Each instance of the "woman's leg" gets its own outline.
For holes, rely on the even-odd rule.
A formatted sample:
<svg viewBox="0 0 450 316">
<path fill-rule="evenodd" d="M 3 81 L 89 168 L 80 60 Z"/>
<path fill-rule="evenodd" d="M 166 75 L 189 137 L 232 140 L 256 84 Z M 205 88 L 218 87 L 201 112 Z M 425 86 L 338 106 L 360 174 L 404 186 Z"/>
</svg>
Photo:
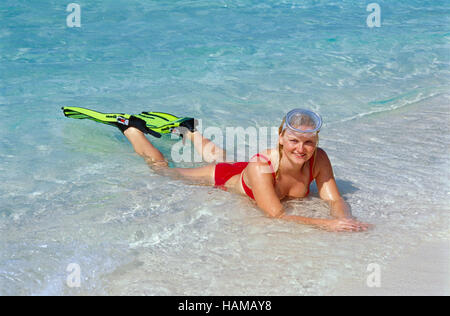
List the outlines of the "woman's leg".
<svg viewBox="0 0 450 316">
<path fill-rule="evenodd" d="M 215 164 L 211 164 L 207 166 L 196 168 L 169 168 L 167 161 L 161 152 L 155 147 L 153 145 L 141 131 L 135 128 L 131 127 L 124 131 L 124 134 L 132 145 L 136 153 L 143 157 L 149 166 L 156 172 L 178 179 L 182 178 L 191 180 L 197 183 L 212 185 L 214 184 L 214 178 Z"/>
<path fill-rule="evenodd" d="M 209 139 L 205 138 L 201 133 L 197 131 L 193 132 L 187 131 L 183 136 L 188 139 L 193 143 L 195 148 L 197 152 L 201 154 L 204 161 L 209 162 L 224 162 L 226 159 L 226 154 L 225 150 L 218 146 L 213 142 Z"/>
<path fill-rule="evenodd" d="M 167 162 L 163 155 L 157 148 L 153 146 L 143 133 L 139 130 L 133 127 L 129 127 L 129 128 L 125 130 L 124 134 L 132 145 L 136 153 L 146 159 L 147 163 L 154 163 L 163 166 L 168 166 Z"/>
</svg>

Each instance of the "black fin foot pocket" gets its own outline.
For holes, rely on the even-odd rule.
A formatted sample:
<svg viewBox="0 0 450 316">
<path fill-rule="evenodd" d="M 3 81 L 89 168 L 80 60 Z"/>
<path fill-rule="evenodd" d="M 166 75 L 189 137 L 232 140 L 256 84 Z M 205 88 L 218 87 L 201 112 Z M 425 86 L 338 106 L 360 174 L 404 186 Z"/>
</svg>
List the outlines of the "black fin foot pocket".
<svg viewBox="0 0 450 316">
<path fill-rule="evenodd" d="M 195 132 L 196 130 L 196 126 L 198 125 L 198 121 L 196 119 L 192 118 L 189 119 L 185 121 L 180 124 L 180 127 L 184 127 L 185 128 L 191 132 Z"/>
<path fill-rule="evenodd" d="M 132 115 L 129 119 L 126 119 L 122 117 L 118 117 L 117 120 L 117 126 L 121 131 L 123 134 L 129 127 L 133 127 L 136 128 L 145 134 L 149 134 L 157 138 L 161 138 L 161 134 L 154 131 L 148 128 L 147 129 L 146 123 L 145 121 L 139 118 Z"/>
</svg>

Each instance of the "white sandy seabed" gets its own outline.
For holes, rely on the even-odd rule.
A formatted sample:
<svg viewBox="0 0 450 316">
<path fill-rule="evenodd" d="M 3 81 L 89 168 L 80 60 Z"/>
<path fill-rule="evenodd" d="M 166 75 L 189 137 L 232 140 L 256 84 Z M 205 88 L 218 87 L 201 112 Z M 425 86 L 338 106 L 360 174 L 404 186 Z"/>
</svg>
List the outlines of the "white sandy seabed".
<svg viewBox="0 0 450 316">
<path fill-rule="evenodd" d="M 326 126 L 321 133 L 321 145 L 331 157 L 340 191 L 352 206 L 353 215 L 376 226 L 373 230 L 363 233 L 346 234 L 330 233 L 301 225 L 265 218 L 247 198 L 209 187 L 191 186 L 150 173 L 140 158 L 133 154 L 120 137 L 111 136 L 110 129 L 99 130 L 94 140 L 81 149 L 77 139 L 91 127 L 75 129 L 66 137 L 73 141 L 78 152 L 67 146 L 63 150 L 84 159 L 79 168 L 72 165 L 76 158 L 71 156 L 64 168 L 43 167 L 35 170 L 32 182 L 18 176 L 5 183 L 11 205 L 11 216 L 6 212 L 1 221 L 0 276 L 0 294 L 7 295 L 312 295 L 410 295 L 449 295 L 449 140 L 448 112 L 449 96 L 440 94 L 404 107 Z M 286 211 L 309 216 L 327 216 L 328 211 L 317 195 L 317 190 L 313 190 L 310 199 L 286 202 Z M 66 287 L 67 265 L 76 262 L 81 267 L 82 281 L 80 289 Z M 373 263 L 379 266 L 379 288 L 369 288 L 366 281 L 372 274 L 366 268 Z M 12 161 L 6 160 L 5 171 L 18 170 Z M 109 150 L 99 154 L 98 143 L 106 141 L 100 145 Z"/>
<path fill-rule="evenodd" d="M 416 248 L 390 263 L 379 267 L 379 280 L 375 279 L 375 276 L 368 278 L 368 274 L 362 276 L 359 280 L 351 279 L 343 280 L 329 295 L 383 296 L 416 296 L 429 295 L 446 296 L 450 295 L 450 241 L 436 241 L 434 242 L 425 242 L 421 244 Z"/>
<path fill-rule="evenodd" d="M 137 254 L 134 263 L 107 276 L 107 292 L 116 294 L 213 295 L 448 295 L 450 291 L 449 269 L 450 257 L 448 203 L 448 177 L 442 176 L 448 174 L 448 160 L 445 156 L 448 143 L 448 126 L 443 125 L 448 119 L 449 96 L 438 95 L 399 109 L 348 122 L 348 127 L 360 130 L 362 138 L 352 143 L 341 126 L 324 133 L 321 143 L 331 154 L 338 180 L 345 197 L 353 205 L 354 215 L 376 226 L 371 232 L 359 234 L 333 234 L 295 225 L 260 218 L 252 208 L 231 200 L 227 193 L 211 191 L 216 201 L 193 222 L 182 227 L 164 241 L 136 248 Z M 326 217 L 326 211 L 317 199 L 317 192 L 311 200 L 288 203 L 286 208 L 307 209 L 305 215 Z M 370 263 L 375 263 L 379 270 L 368 270 Z M 202 238 L 191 243 L 192 233 Z M 198 231 L 193 227 L 202 223 L 203 230 Z M 368 148 L 358 147 L 365 142 L 369 144 Z M 353 155 L 345 154 L 357 147 Z M 416 132 L 410 132 L 409 126 L 415 127 Z M 157 255 L 158 248 L 164 252 Z"/>
<path fill-rule="evenodd" d="M 429 232 L 422 231 L 423 235 L 419 233 L 414 238 L 421 241 L 414 247 L 407 249 L 393 255 L 380 266 L 369 268 L 361 275 L 342 279 L 337 286 L 326 294 L 330 295 L 393 296 L 426 295 L 441 295 L 446 296 L 450 295 L 450 253 L 449 224 L 447 214 L 449 205 L 448 162 L 443 165 L 442 172 L 444 176 L 443 185 L 439 185 L 440 181 L 436 182 L 435 190 L 440 191 L 440 196 L 447 196 L 447 203 L 443 203 L 444 207 L 440 210 L 442 217 L 434 222 L 441 224 L 439 232 L 433 230 L 433 225 L 429 226 Z M 436 138 L 447 144 L 447 149 L 443 148 L 444 153 L 449 151 L 448 143 L 449 112 L 450 106 L 448 95 L 441 96 L 430 99 L 408 108 L 408 112 L 417 113 L 403 116 L 409 120 L 423 116 L 419 121 L 432 123 L 432 116 L 442 121 L 433 127 L 442 126 L 444 133 Z M 414 133 L 419 138 L 425 134 L 426 130 L 422 126 Z M 415 125 L 411 124 L 412 129 L 404 132 L 413 133 Z M 430 207 L 430 213 L 435 211 L 435 207 Z M 435 176 L 435 181 L 440 177 Z M 417 204 L 423 202 L 418 200 Z"/>
</svg>

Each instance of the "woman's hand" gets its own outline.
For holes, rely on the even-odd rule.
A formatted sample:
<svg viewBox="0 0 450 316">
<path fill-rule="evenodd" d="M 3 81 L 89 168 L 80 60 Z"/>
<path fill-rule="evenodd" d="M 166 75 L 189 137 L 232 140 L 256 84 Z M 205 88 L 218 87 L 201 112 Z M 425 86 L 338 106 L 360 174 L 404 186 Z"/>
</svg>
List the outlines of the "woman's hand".
<svg viewBox="0 0 450 316">
<path fill-rule="evenodd" d="M 328 231 L 335 232 L 358 232 L 367 231 L 370 227 L 371 225 L 366 223 L 360 222 L 354 219 L 348 218 L 339 218 L 335 219 L 330 219 L 324 220 L 324 221 L 320 227 Z"/>
</svg>

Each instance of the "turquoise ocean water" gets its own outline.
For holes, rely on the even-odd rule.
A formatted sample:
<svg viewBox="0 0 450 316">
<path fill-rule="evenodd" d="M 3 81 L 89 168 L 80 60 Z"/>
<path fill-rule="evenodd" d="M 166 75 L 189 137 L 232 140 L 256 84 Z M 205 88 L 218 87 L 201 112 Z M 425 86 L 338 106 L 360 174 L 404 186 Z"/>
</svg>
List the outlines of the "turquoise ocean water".
<svg viewBox="0 0 450 316">
<path fill-rule="evenodd" d="M 173 295 L 285 295 L 326 294 L 348 277 L 365 284 L 368 263 L 387 265 L 399 255 L 424 240 L 449 239 L 450 63 L 450 12 L 447 1 L 377 1 L 381 9 L 381 27 L 369 28 L 366 23 L 368 1 L 258 0 L 152 0 L 76 1 L 81 7 L 81 28 L 69 28 L 66 23 L 68 1 L 44 1 L 2 0 L 0 10 L 0 295 L 15 294 L 35 295 L 122 294 Z M 152 173 L 118 130 L 88 121 L 64 119 L 60 106 L 81 106 L 104 112 L 138 113 L 146 109 L 202 118 L 204 127 L 255 126 L 278 126 L 284 114 L 293 107 L 306 107 L 320 112 L 325 122 L 319 143 L 330 155 L 340 189 L 358 218 L 376 225 L 372 231 L 359 234 L 336 234 L 265 218 L 248 199 L 208 187 L 190 186 Z M 313 216 L 327 216 L 327 208 L 314 193 L 311 198 L 284 203 L 289 212 Z M 68 264 L 80 266 L 81 285 L 74 288 L 67 286 Z M 154 142 L 168 156 L 174 141 L 167 138 Z"/>
</svg>

